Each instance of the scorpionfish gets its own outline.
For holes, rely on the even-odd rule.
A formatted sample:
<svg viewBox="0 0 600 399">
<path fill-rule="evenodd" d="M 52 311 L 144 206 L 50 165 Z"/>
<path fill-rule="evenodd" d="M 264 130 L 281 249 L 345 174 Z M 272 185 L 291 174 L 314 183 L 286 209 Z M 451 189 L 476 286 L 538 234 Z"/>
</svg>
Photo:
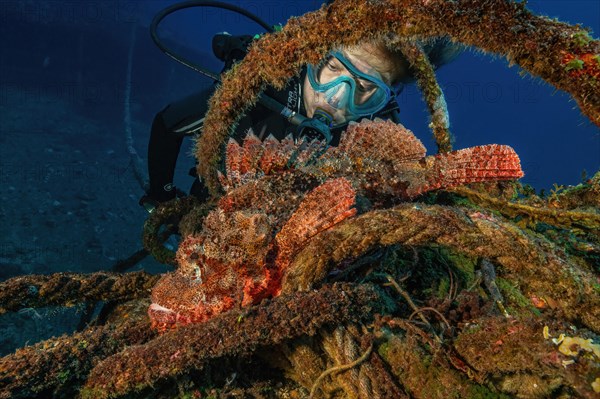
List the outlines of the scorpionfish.
<svg viewBox="0 0 600 399">
<path fill-rule="evenodd" d="M 479 146 L 426 157 L 426 149 L 410 130 L 390 121 L 364 120 L 359 123 L 350 123 L 338 146 L 327 148 L 317 141 L 296 143 L 290 136 L 280 141 L 271 136 L 262 141 L 252 133 L 248 134 L 241 145 L 231 138 L 226 148 L 225 174 L 218 174 L 225 193 L 204 220 L 200 233 L 185 237 L 180 244 L 176 256 L 178 267 L 175 271 L 165 274 L 153 289 L 149 313 L 153 327 L 161 331 L 187 324 L 203 322 L 234 307 L 246 307 L 279 294 L 286 269 L 296 255 L 313 237 L 360 212 L 392 205 L 397 202 L 410 200 L 428 191 L 477 182 L 517 179 L 523 176 L 518 156 L 511 147 L 497 144 Z"/>
</svg>

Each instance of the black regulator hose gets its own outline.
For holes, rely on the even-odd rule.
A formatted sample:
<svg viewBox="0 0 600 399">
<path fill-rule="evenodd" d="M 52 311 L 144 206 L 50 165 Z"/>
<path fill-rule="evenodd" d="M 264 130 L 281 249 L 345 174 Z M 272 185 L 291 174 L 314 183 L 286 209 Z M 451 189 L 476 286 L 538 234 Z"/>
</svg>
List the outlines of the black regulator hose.
<svg viewBox="0 0 600 399">
<path fill-rule="evenodd" d="M 191 0 L 175 4 L 164 9 L 155 15 L 150 26 L 150 32 L 152 39 L 158 48 L 169 57 L 193 70 L 202 74 L 216 81 L 221 81 L 218 74 L 200 66 L 171 50 L 162 42 L 158 36 L 157 31 L 158 26 L 165 17 L 179 10 L 196 7 L 212 7 L 230 10 L 245 16 L 258 24 L 271 34 L 274 30 L 273 27 L 255 15 L 246 10 L 237 6 L 222 2 L 216 1 L 195 1 Z"/>
<path fill-rule="evenodd" d="M 244 9 L 227 3 L 216 1 L 196 1 L 192 0 L 175 4 L 164 9 L 155 15 L 150 26 L 150 32 L 152 39 L 158 48 L 165 54 L 181 64 L 218 82 L 220 81 L 220 75 L 196 64 L 171 50 L 162 42 L 158 36 L 157 31 L 158 26 L 163 19 L 169 15 L 179 10 L 196 7 L 212 7 L 226 9 L 243 15 L 252 20 L 264 28 L 268 33 L 272 33 L 276 30 L 270 25 L 255 15 Z M 305 116 L 297 114 L 282 104 L 263 93 L 259 98 L 259 102 L 271 110 L 281 114 L 285 118 L 293 124 L 299 126 L 299 132 L 301 136 L 311 131 L 316 132 L 323 137 L 328 144 L 331 139 L 331 135 L 329 125 L 332 120 L 321 120 L 321 118 L 306 118 Z M 331 3 L 334 0 L 328 0 L 327 4 Z"/>
</svg>

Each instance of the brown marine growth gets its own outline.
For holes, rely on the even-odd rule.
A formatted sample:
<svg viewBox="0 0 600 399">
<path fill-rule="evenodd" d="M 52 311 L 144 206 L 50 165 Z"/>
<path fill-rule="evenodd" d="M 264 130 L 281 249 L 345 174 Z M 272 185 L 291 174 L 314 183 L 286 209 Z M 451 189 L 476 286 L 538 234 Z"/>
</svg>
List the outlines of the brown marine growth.
<svg viewBox="0 0 600 399">
<path fill-rule="evenodd" d="M 156 284 L 158 277 L 144 272 L 133 272 L 124 274 L 105 272 L 98 272 L 86 275 L 75 273 L 58 273 L 50 275 L 33 275 L 19 276 L 4 282 L 0 282 L 0 314 L 29 307 L 33 308 L 47 306 L 72 306 L 85 302 L 108 301 L 123 301 L 141 298 L 146 298 L 148 290 Z"/>
</svg>

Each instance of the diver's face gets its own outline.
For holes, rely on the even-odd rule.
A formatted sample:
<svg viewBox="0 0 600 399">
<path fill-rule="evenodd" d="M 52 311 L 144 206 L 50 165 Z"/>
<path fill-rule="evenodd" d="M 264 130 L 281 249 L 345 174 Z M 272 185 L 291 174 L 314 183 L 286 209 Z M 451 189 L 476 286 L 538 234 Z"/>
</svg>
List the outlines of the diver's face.
<svg viewBox="0 0 600 399">
<path fill-rule="evenodd" d="M 347 102 L 352 101 L 357 105 L 365 104 L 377 91 L 378 86 L 371 81 L 360 77 L 353 73 L 336 57 L 330 56 L 323 63 L 318 71 L 317 78 L 320 84 L 326 84 L 334 81 L 342 76 L 353 80 L 355 88 L 351 91 L 348 84 L 340 84 L 325 93 L 314 90 L 307 77 L 303 83 L 304 103 L 308 117 L 312 117 L 318 107 L 332 116 L 334 125 L 339 125 L 358 118 L 349 111 Z M 356 70 L 363 74 L 375 77 L 389 86 L 391 79 L 392 62 L 387 59 L 385 55 L 378 52 L 371 46 L 364 45 L 341 51 L 342 55 L 349 61 Z"/>
</svg>

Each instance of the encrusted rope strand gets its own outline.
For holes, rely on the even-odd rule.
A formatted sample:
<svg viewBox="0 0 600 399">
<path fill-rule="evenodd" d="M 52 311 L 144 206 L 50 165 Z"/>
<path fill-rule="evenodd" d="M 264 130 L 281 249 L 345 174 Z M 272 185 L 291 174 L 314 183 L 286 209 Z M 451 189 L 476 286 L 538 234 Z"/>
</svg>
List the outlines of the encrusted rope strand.
<svg viewBox="0 0 600 399">
<path fill-rule="evenodd" d="M 372 342 L 367 349 L 359 358 L 352 362 L 347 364 L 332 367 L 324 371 L 315 381 L 311 389 L 309 397 L 310 399 L 314 399 L 316 392 L 324 378 L 334 373 L 345 371 L 353 368 L 365 361 L 370 355 L 374 346 Z"/>
</svg>

